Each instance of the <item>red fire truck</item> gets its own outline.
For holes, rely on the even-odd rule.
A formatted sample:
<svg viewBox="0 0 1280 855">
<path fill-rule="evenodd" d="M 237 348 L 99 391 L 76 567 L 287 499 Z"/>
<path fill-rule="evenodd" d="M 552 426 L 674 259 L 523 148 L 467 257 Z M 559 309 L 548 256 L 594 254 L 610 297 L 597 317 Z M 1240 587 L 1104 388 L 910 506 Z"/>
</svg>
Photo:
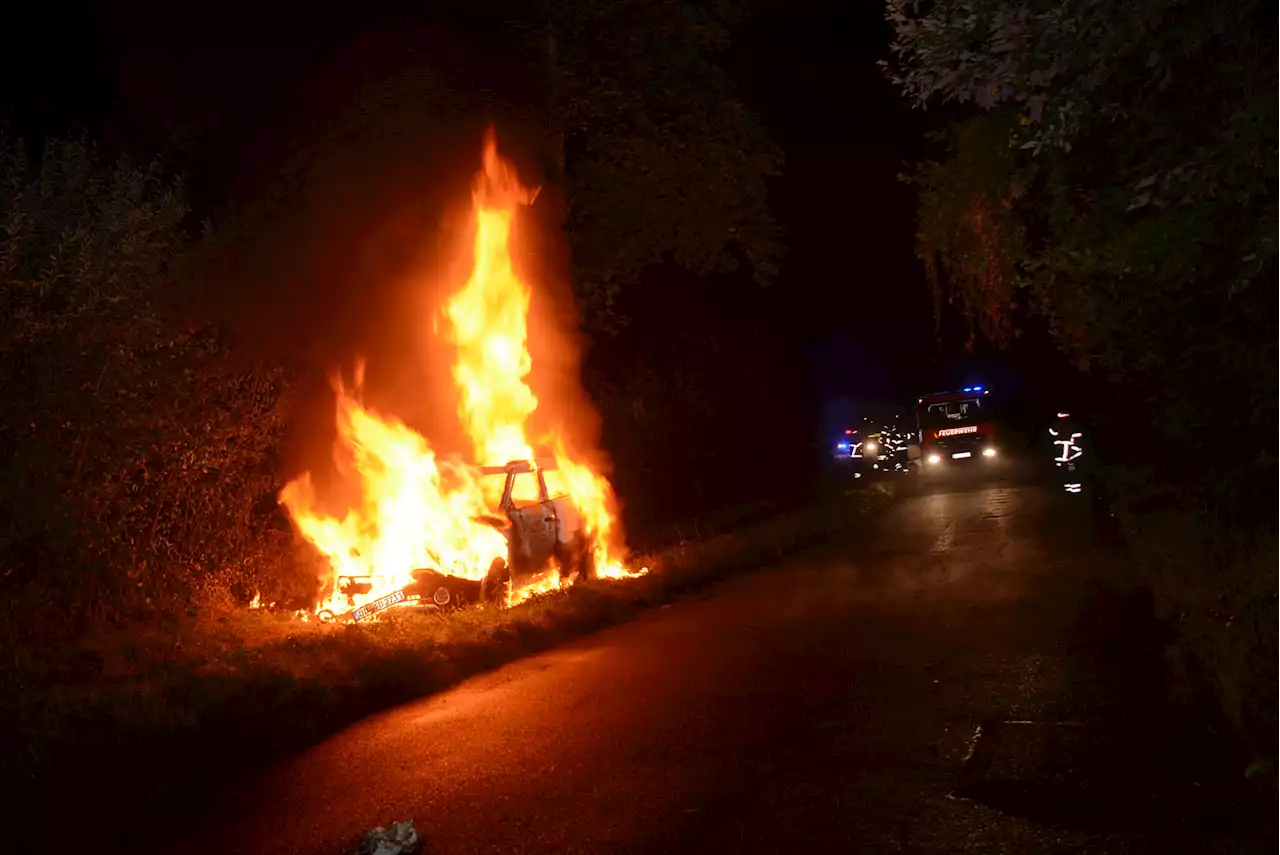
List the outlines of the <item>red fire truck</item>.
<svg viewBox="0 0 1280 855">
<path fill-rule="evenodd" d="M 919 455 L 911 462 L 925 472 L 941 470 L 953 465 L 969 463 L 991 463 L 997 457 L 996 428 L 989 390 L 979 385 L 953 391 L 932 393 L 918 398 L 916 411 L 919 434 Z"/>
</svg>

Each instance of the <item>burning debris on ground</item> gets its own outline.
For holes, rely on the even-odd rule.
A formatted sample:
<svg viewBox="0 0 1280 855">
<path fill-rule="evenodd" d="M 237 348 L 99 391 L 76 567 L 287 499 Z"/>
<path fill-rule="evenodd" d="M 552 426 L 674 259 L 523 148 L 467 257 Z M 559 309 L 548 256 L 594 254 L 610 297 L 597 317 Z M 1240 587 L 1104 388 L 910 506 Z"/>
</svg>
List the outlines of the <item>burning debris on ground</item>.
<svg viewBox="0 0 1280 855">
<path fill-rule="evenodd" d="M 645 572 L 627 568 L 612 485 L 589 461 L 600 457 L 593 451 L 583 454 L 569 424 L 555 418 L 554 402 L 540 401 L 528 383 L 534 365 L 528 348 L 531 286 L 520 277 L 513 260 L 512 231 L 520 209 L 533 203 L 538 193 L 522 185 L 512 164 L 500 157 L 492 130 L 484 140 L 482 167 L 472 187 L 471 268 L 466 282 L 448 300 L 434 328 L 455 347 L 452 374 L 456 386 L 458 419 L 471 445 L 471 459 L 439 453 L 427 438 L 390 413 L 377 412 L 363 402 L 364 364 L 356 366 L 353 386 L 335 376 L 337 440 L 334 449 L 335 465 L 360 498 L 339 517 L 328 513 L 308 471 L 287 485 L 279 497 L 304 538 L 326 558 L 331 574 L 314 614 L 322 620 L 363 620 L 391 607 L 440 608 L 484 602 L 505 607 L 588 578 L 623 578 Z M 535 411 L 550 404 L 553 428 L 534 436 L 528 423 Z"/>
</svg>

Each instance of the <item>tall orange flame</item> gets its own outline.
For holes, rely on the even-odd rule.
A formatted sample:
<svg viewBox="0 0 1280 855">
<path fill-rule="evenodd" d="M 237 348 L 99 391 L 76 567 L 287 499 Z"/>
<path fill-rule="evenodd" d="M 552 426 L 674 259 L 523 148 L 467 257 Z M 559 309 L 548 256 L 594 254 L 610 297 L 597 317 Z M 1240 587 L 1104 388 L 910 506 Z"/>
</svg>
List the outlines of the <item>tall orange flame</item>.
<svg viewBox="0 0 1280 855">
<path fill-rule="evenodd" d="M 481 579 L 494 559 L 508 555 L 505 535 L 478 518 L 498 512 L 491 478 L 482 477 L 481 466 L 535 459 L 526 424 L 540 404 L 527 382 L 533 366 L 528 347 L 528 324 L 531 289 L 516 273 L 511 254 L 511 231 L 518 210 L 534 201 L 538 192 L 521 186 L 513 165 L 499 156 L 492 130 L 485 137 L 481 169 L 471 190 L 474 215 L 473 264 L 465 285 L 445 303 L 446 337 L 457 349 L 452 374 L 459 394 L 458 415 L 476 456 L 471 463 L 437 457 L 428 440 L 392 416 L 373 412 L 360 399 L 364 367 L 358 366 L 353 390 L 335 378 L 337 437 L 334 449 L 336 465 L 358 491 L 359 499 L 340 519 L 323 511 L 309 472 L 287 485 L 279 496 L 303 536 L 327 558 L 332 576 L 322 608 L 337 612 L 375 600 L 410 583 L 414 569 L 427 568 L 470 579 Z M 546 473 L 582 517 L 598 576 L 612 578 L 633 575 L 619 558 L 622 547 L 615 522 L 616 500 L 607 478 L 571 454 L 562 425 L 538 441 L 556 462 L 555 471 Z M 351 597 L 338 591 L 337 581 L 342 575 L 369 579 L 369 591 Z M 553 573 L 517 592 L 515 600 L 568 582 Z"/>
<path fill-rule="evenodd" d="M 527 348 L 527 322 L 531 290 L 516 276 L 510 253 L 511 224 L 518 206 L 531 204 L 538 193 L 522 187 L 512 166 L 498 156 L 492 129 L 486 135 L 482 168 L 472 189 L 475 208 L 474 268 L 464 287 L 447 303 L 446 312 L 458 351 L 453 373 L 461 395 L 460 414 L 480 460 L 496 464 L 534 456 L 525 436 L 524 424 L 539 404 L 526 382 L 533 364 Z"/>
</svg>

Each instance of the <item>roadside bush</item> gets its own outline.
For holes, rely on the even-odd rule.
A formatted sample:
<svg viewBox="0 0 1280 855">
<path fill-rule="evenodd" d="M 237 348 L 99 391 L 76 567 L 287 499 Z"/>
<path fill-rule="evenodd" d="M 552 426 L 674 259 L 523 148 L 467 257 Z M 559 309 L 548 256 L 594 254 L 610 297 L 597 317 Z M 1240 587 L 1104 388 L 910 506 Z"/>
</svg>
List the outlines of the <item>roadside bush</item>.
<svg viewBox="0 0 1280 855">
<path fill-rule="evenodd" d="M 1277 628 L 1280 618 L 1277 609 L 1277 532 L 1240 519 L 1201 494 L 1153 487 L 1153 482 L 1114 475 L 1115 509 L 1125 530 L 1136 580 L 1153 588 L 1159 615 L 1174 632 L 1170 656 L 1183 702 L 1213 701 L 1228 725 L 1241 736 L 1254 756 L 1275 758 L 1277 751 Z"/>
<path fill-rule="evenodd" d="M 35 159 L 24 140 L 0 138 L 0 482 L 0 557 L 5 568 L 0 621 L 9 635 L 78 631 L 85 623 L 221 603 L 239 596 L 288 559 L 291 535 L 275 504 L 278 474 L 273 450 L 282 433 L 289 404 L 290 378 L 282 367 L 238 359 L 216 328 L 167 316 L 160 306 L 179 301 L 166 291 L 167 273 L 189 245 L 182 225 L 188 212 L 182 181 L 167 175 L 159 162 L 107 161 L 85 140 L 50 140 Z"/>
</svg>

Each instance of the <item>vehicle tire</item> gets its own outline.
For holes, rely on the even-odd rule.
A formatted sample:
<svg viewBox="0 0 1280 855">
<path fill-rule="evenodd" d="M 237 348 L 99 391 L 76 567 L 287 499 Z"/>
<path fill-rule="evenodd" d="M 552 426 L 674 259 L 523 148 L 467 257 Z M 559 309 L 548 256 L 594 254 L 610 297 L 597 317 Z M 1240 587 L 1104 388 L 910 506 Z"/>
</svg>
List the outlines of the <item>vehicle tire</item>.
<svg viewBox="0 0 1280 855">
<path fill-rule="evenodd" d="M 502 608 L 507 607 L 512 577 L 511 569 L 505 559 L 495 557 L 481 585 L 481 598 L 483 602 Z"/>
</svg>

